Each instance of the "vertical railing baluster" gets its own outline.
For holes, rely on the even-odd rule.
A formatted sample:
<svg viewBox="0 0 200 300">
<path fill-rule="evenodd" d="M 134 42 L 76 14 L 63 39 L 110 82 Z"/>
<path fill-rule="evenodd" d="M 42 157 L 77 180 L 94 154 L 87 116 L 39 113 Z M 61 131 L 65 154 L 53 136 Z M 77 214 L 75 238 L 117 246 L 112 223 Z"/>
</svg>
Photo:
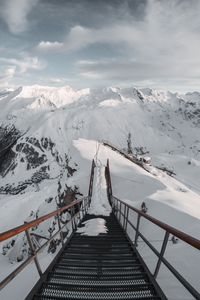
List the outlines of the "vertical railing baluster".
<svg viewBox="0 0 200 300">
<path fill-rule="evenodd" d="M 120 200 L 120 202 L 119 215 L 119 222 L 121 225 L 121 216 L 122 204 Z"/>
<path fill-rule="evenodd" d="M 124 215 L 123 218 L 124 216 L 123 223 L 123 228 L 125 229 L 126 215 L 127 206 L 124 204 L 124 213 L 123 211 Z"/>
<path fill-rule="evenodd" d="M 169 233 L 166 231 L 165 235 L 161 249 L 161 251 L 159 257 L 154 273 L 154 278 L 156 278 L 158 274 L 162 260 L 164 254 L 168 241 L 169 237 Z"/>
<path fill-rule="evenodd" d="M 119 221 L 119 201 L 117 199 L 117 217 Z"/>
<path fill-rule="evenodd" d="M 79 223 L 81 219 L 81 209 L 80 202 L 78 203 L 79 217 Z"/>
<path fill-rule="evenodd" d="M 85 197 L 84 199 L 84 216 L 86 214 L 87 210 L 87 202 Z"/>
<path fill-rule="evenodd" d="M 28 228 L 25 232 L 29 246 L 30 247 L 31 255 L 33 256 L 35 255 L 35 251 L 31 238 Z M 42 276 L 42 272 L 38 259 L 37 254 L 34 258 L 34 261 L 38 272 L 40 277 Z M 23 222 L 26 223 L 28 222 Z"/>
<path fill-rule="evenodd" d="M 72 207 L 70 209 L 71 219 L 72 233 L 75 229 L 73 216 L 73 212 Z"/>
<path fill-rule="evenodd" d="M 60 235 L 62 246 L 64 245 L 63 232 L 61 230 L 60 217 L 60 215 L 57 215 L 58 226 L 60 233 Z"/>
<path fill-rule="evenodd" d="M 126 233 L 127 231 L 128 220 L 129 214 L 129 207 L 127 207 L 126 221 L 125 228 Z"/>
<path fill-rule="evenodd" d="M 73 215 L 74 225 L 75 231 L 77 226 L 76 220 L 76 218 L 75 214 L 76 216 L 75 210 L 75 206 L 73 206 L 72 209 Z"/>
<path fill-rule="evenodd" d="M 137 247 L 138 246 L 137 242 L 139 234 L 139 228 L 141 215 L 139 214 L 138 213 L 137 223 L 135 237 L 135 246 Z"/>
</svg>

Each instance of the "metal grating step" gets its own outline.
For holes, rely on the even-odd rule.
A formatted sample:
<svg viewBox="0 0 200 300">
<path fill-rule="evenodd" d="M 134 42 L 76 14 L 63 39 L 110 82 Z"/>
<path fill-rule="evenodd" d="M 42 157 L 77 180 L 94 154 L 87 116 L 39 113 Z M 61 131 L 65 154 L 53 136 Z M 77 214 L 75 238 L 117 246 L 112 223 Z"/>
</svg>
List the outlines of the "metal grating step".
<svg viewBox="0 0 200 300">
<path fill-rule="evenodd" d="M 132 253 L 109 253 L 105 252 L 101 253 L 92 252 L 88 253 L 82 252 L 77 253 L 69 252 L 65 252 L 60 256 L 63 258 L 77 258 L 84 259 L 82 258 L 99 259 L 114 259 L 118 260 L 121 259 L 125 259 L 129 258 L 130 259 L 137 256 L 133 256 Z"/>
<path fill-rule="evenodd" d="M 96 273 L 90 274 L 83 274 L 79 273 L 75 274 L 71 274 L 63 273 L 58 270 L 55 270 L 49 273 L 49 277 L 47 278 L 59 278 L 67 280 L 93 280 L 91 281 L 99 280 L 97 281 L 101 280 L 102 283 L 106 281 L 115 281 L 134 280 L 145 280 L 146 282 L 148 281 L 148 277 L 146 276 L 145 272 L 134 272 L 131 274 L 126 275 L 116 274 L 108 274 L 110 275 L 102 274 L 103 273 L 99 274 L 98 271 L 100 270 L 96 269 Z"/>
<path fill-rule="evenodd" d="M 53 268 L 49 273 L 46 280 L 40 289 L 39 293 L 34 296 L 34 299 L 48 300 L 107 300 L 137 300 L 141 299 L 145 300 L 161 300 L 156 291 L 152 282 L 151 277 L 145 270 L 137 253 L 131 246 L 118 222 L 112 214 L 108 217 L 86 215 L 82 222 L 99 217 L 105 219 L 108 233 L 95 236 L 88 236 L 75 233 L 55 263 Z"/>
<path fill-rule="evenodd" d="M 92 254 L 84 254 L 86 253 L 79 254 L 73 253 L 75 254 L 68 253 L 66 253 L 61 256 L 62 259 L 65 259 L 72 260 L 70 259 L 83 260 L 87 259 L 92 260 L 130 260 L 132 261 L 134 257 L 130 254 L 105 254 L 96 254 L 98 255 Z"/>
<path fill-rule="evenodd" d="M 132 276 L 143 275 L 145 274 L 143 269 L 140 264 L 136 266 L 132 267 L 117 267 L 113 268 L 107 267 L 102 267 L 101 270 L 101 276 Z M 97 276 L 99 273 L 99 269 L 96 265 L 96 267 L 89 267 L 89 266 L 82 268 L 84 267 L 76 266 L 78 267 L 72 266 L 73 267 L 62 265 L 56 265 L 56 266 L 52 272 L 56 272 L 68 275 L 81 275 L 79 276 L 86 275 L 92 275 Z"/>
<path fill-rule="evenodd" d="M 60 262 L 56 264 L 59 266 L 72 266 L 89 267 L 95 267 L 99 266 L 104 267 L 111 267 L 116 268 L 120 266 L 121 267 L 132 266 L 136 265 L 132 262 L 117 262 L 119 263 L 106 261 L 99 263 L 97 262 L 99 261 L 68 261 L 67 263 L 62 261 L 60 261 Z"/>
<path fill-rule="evenodd" d="M 124 286 L 104 287 L 106 286 L 90 287 L 92 286 L 86 287 L 82 286 L 76 287 L 62 285 L 52 284 L 46 283 L 48 284 L 43 284 L 41 291 L 41 295 L 48 296 L 58 297 L 58 298 L 67 300 L 68 299 L 111 299 L 119 300 L 124 299 L 152 299 L 156 295 L 154 290 L 150 284 L 144 285 L 137 285 L 129 287 L 130 286 Z"/>
<path fill-rule="evenodd" d="M 107 247 L 105 247 L 105 244 L 101 243 L 95 244 L 91 245 L 93 244 L 84 244 L 86 245 L 82 244 L 80 247 L 80 243 L 76 242 L 71 242 L 68 247 L 71 248 L 77 248 L 78 246 L 79 250 L 81 247 L 82 249 L 87 248 L 92 248 L 90 247 L 96 248 L 100 248 L 105 249 L 107 248 L 107 252 L 108 251 L 108 247 Z M 117 249 L 118 250 L 123 248 L 124 249 L 131 249 L 130 245 L 126 243 L 116 244 L 110 244 L 112 243 L 109 244 L 109 250 L 113 249 Z"/>
<path fill-rule="evenodd" d="M 33 299 L 36 300 L 57 300 L 64 299 L 60 297 L 51 296 L 47 296 L 38 294 L 36 295 L 35 295 Z M 162 299 L 158 296 L 153 296 L 149 297 L 142 297 L 144 298 L 138 297 L 131 298 L 129 299 L 138 300 L 160 300 Z M 118 300 L 115 298 L 98 298 L 98 300 L 106 300 L 104 299 L 110 300 L 108 299 L 114 300 Z M 74 299 L 78 300 L 82 298 L 64 298 L 65 299 L 70 300 L 74 300 Z M 124 300 L 129 298 L 117 298 L 120 300 Z"/>
<path fill-rule="evenodd" d="M 91 279 L 85 279 L 75 278 L 69 279 L 64 277 L 58 276 L 53 276 L 49 278 L 48 282 L 50 283 L 62 285 L 66 285 L 85 286 L 110 286 L 118 286 L 116 285 L 124 286 L 128 286 L 128 285 L 132 286 L 137 285 L 137 286 L 146 284 L 148 283 L 146 279 L 140 278 L 133 279 L 135 278 L 130 279 L 124 278 L 126 279 L 114 280 L 110 279 L 110 281 L 107 277 L 107 280 L 95 280 L 95 278 Z"/>
<path fill-rule="evenodd" d="M 89 238 L 82 236 L 79 236 L 72 238 L 70 245 L 71 244 L 76 242 L 81 243 L 93 243 L 97 244 L 107 242 L 105 243 L 112 244 L 112 243 L 119 244 L 123 244 L 127 243 L 127 241 L 125 237 L 118 239 L 120 238 L 109 237 L 111 236 L 103 237 L 104 236 L 97 238 Z"/>
<path fill-rule="evenodd" d="M 134 252 L 132 250 L 126 249 L 120 249 L 122 250 L 116 249 L 112 249 L 108 251 L 109 250 L 103 249 L 99 249 L 99 250 L 95 248 L 90 247 L 83 250 L 84 249 L 76 248 L 70 248 L 63 251 L 63 255 L 68 254 L 76 255 L 77 254 L 88 255 L 92 254 L 99 255 L 133 255 L 135 256 Z"/>
</svg>

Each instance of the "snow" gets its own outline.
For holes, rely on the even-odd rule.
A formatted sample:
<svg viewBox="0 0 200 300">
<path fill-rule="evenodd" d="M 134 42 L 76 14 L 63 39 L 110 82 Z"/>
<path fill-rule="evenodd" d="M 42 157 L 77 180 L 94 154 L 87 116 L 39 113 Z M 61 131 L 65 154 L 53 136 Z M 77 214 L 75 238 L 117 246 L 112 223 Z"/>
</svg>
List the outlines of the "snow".
<svg viewBox="0 0 200 300">
<path fill-rule="evenodd" d="M 109 216 L 111 212 L 111 208 L 107 197 L 107 189 L 105 177 L 105 167 L 104 167 L 101 165 L 97 165 L 95 168 L 94 182 L 93 185 L 93 192 L 91 202 L 91 204 L 88 211 L 89 214 L 96 215 Z"/>
<path fill-rule="evenodd" d="M 89 220 L 82 223 L 84 226 L 77 229 L 77 232 L 80 233 L 81 233 L 81 235 L 93 236 L 97 236 L 102 233 L 107 233 L 107 228 L 105 224 L 107 222 L 104 219 L 100 218 L 96 218 Z"/>
<path fill-rule="evenodd" d="M 106 159 L 109 158 L 113 191 L 114 195 L 137 208 L 141 207 L 142 202 L 145 202 L 148 209 L 148 214 L 188 234 L 200 239 L 200 196 L 175 179 L 158 170 L 156 176 L 148 173 L 140 167 L 131 162 L 109 148 L 102 145 L 98 149 L 98 159 L 102 164 L 106 164 Z M 166 257 L 194 287 L 198 290 L 200 285 L 199 278 L 199 267 L 200 259 L 198 251 L 179 240 L 175 246 L 172 242 L 168 242 L 168 246 L 166 252 Z M 188 293 L 170 273 L 162 265 L 158 278 L 159 283 L 170 300 L 178 299 L 182 299 L 186 300 L 193 299 Z M 164 236 L 164 231 L 142 218 L 140 224 L 140 229 L 144 236 L 148 238 L 159 251 L 160 251 Z M 80 152 L 81 156 L 89 161 L 96 156 L 97 146 L 95 141 L 91 141 L 81 139 L 73 142 L 75 146 Z M 139 238 L 138 249 L 147 264 L 153 273 L 157 261 L 155 256 L 143 242 Z M 136 226 L 136 214 L 130 212 L 130 218 Z M 134 240 L 132 228 L 128 225 L 128 232 Z"/>
<path fill-rule="evenodd" d="M 168 206 L 174 209 L 180 218 L 182 211 L 184 214 L 184 218 L 185 222 L 181 222 L 179 218 L 179 228 L 183 227 L 186 232 L 189 228 L 185 228 L 184 224 L 186 221 L 185 214 L 192 217 L 199 225 L 200 213 L 199 215 L 200 207 L 200 195 L 192 191 L 186 186 L 158 169 L 156 176 L 146 171 L 139 166 L 131 162 L 109 148 L 101 144 L 98 151 L 98 161 L 100 161 L 102 165 L 106 165 L 107 159 L 108 157 L 110 162 L 111 176 L 113 188 L 113 194 L 120 199 L 131 202 L 135 207 L 139 207 L 143 201 L 149 203 L 154 202 L 158 206 Z M 95 157 L 97 149 L 96 141 L 82 139 L 74 141 L 74 145 L 84 159 L 90 161 Z M 169 216 L 164 214 L 163 213 L 162 220 L 169 224 Z M 156 211 L 152 210 L 151 214 L 159 219 L 160 218 Z M 81 165 L 81 160 L 79 160 L 79 165 Z M 177 226 L 177 222 L 175 222 L 174 226 Z M 175 220 L 172 220 L 171 226 Z"/>
<path fill-rule="evenodd" d="M 57 88 L 34 86 L 21 88 L 1 94 L 0 107 L 0 125 L 13 124 L 25 135 L 18 142 L 26 142 L 26 138 L 34 137 L 39 140 L 44 137 L 50 137 L 55 144 L 54 152 L 58 151 L 63 161 L 66 153 L 70 159 L 70 167 L 78 169 L 72 177 L 68 177 L 62 164 L 55 159 L 49 151 L 45 151 L 47 158 L 45 165 L 49 167 L 50 179 L 28 187 L 25 192 L 17 195 L 0 195 L 0 229 L 4 231 L 21 224 L 29 218 L 31 211 L 40 215 L 50 212 L 56 208 L 56 201 L 47 204 L 46 200 L 50 197 L 56 198 L 58 194 L 58 178 L 62 184 L 62 193 L 69 186 L 77 185 L 83 195 L 87 196 L 92 158 L 96 160 L 94 187 L 90 214 L 109 216 L 111 210 L 107 198 L 104 172 L 107 158 L 110 162 L 111 176 L 114 195 L 139 209 L 143 201 L 147 205 L 149 214 L 195 237 L 200 239 L 200 189 L 199 185 L 200 163 L 199 116 L 196 112 L 200 106 L 200 94 L 196 92 L 183 95 L 159 90 L 112 87 L 95 89 L 74 90 L 70 87 Z M 191 248 L 186 247 L 180 242 L 176 245 L 170 245 L 167 254 L 184 274 L 196 287 L 200 286 L 198 276 L 198 265 L 199 259 Z M 97 141 L 107 140 L 122 149 L 127 148 L 127 138 L 130 131 L 133 147 L 146 147 L 152 162 L 152 166 L 146 166 L 148 172 Z M 35 171 L 26 167 L 26 155 L 21 151 L 16 158 L 16 166 L 14 170 L 7 173 L 6 177 L 1 177 L 1 187 L 7 184 L 16 185 L 21 181 L 31 178 Z M 164 271 L 160 275 L 159 279 L 169 295 L 169 299 L 191 299 L 179 289 L 177 282 L 173 282 L 174 286 L 171 291 L 169 278 Z M 142 220 L 141 227 L 147 236 L 153 240 L 162 240 L 163 234 Z M 20 263 L 9 264 L 8 258 L 0 255 L 1 268 L 0 273 L 1 277 Z M 140 241 L 139 249 L 150 265 L 155 260 Z M 155 167 L 162 165 L 167 167 L 176 173 L 175 178 L 170 177 Z M 0 294 L 2 300 L 11 298 L 9 291 L 10 283 L 4 294 Z M 43 151 L 33 145 L 41 156 Z M 43 229 L 46 235 L 49 224 Z M 157 242 L 157 247 L 161 247 L 161 242 Z M 11 149 L 15 151 L 18 143 Z M 22 157 L 25 162 L 21 162 Z"/>
</svg>

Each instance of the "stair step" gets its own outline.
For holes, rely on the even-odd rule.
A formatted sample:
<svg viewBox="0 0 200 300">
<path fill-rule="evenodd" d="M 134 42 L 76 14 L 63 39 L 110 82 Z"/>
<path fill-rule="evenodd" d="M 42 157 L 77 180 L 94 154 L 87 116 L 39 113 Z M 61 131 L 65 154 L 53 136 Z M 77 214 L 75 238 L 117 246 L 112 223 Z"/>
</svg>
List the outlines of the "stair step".
<svg viewBox="0 0 200 300">
<path fill-rule="evenodd" d="M 79 278 L 75 277 L 70 278 L 66 278 L 63 276 L 59 276 L 53 275 L 49 278 L 48 282 L 50 283 L 62 285 L 67 285 L 86 286 L 114 286 L 121 285 L 119 286 L 138 285 L 146 284 L 149 282 L 145 279 L 147 278 L 129 278 L 112 279 L 108 278 L 105 280 L 100 279 L 96 278 Z"/>
<path fill-rule="evenodd" d="M 144 271 L 140 264 L 130 267 L 117 267 L 113 268 L 107 267 L 102 267 L 101 270 L 101 276 L 135 276 L 144 274 Z M 78 267 L 72 266 L 60 265 L 56 265 L 56 266 L 53 271 L 53 272 L 71 275 L 93 275 L 95 276 L 99 274 L 99 270 L 97 266 L 95 267 L 88 266 L 86 267 L 76 266 Z"/>
<path fill-rule="evenodd" d="M 98 286 L 93 287 L 89 286 L 85 287 L 86 286 L 70 286 L 60 285 L 56 284 L 44 283 L 41 292 L 41 296 L 55 297 L 53 299 L 56 297 L 67 300 L 68 299 L 99 299 L 97 300 L 104 299 L 113 299 L 117 300 L 126 299 L 157 299 L 155 298 L 151 298 L 156 296 L 151 284 L 140 284 L 133 286 L 111 286 L 107 287 L 103 286 Z M 38 298 L 41 299 L 43 298 Z"/>
<path fill-rule="evenodd" d="M 161 300 L 156 291 L 137 253 L 132 247 L 118 222 L 113 214 L 107 217 L 86 215 L 82 222 L 99 217 L 105 220 L 108 231 L 106 234 L 101 234 L 97 236 L 90 236 L 82 235 L 76 232 L 59 257 L 53 268 L 49 273 L 39 292 L 34 297 L 34 299 L 47 300 L 127 300 Z"/>
<path fill-rule="evenodd" d="M 104 241 L 109 241 L 109 244 L 111 241 L 119 244 L 124 242 L 128 242 L 127 241 L 126 237 L 121 236 L 119 237 L 104 235 L 106 236 L 90 237 L 81 235 L 78 235 L 74 236 L 71 240 L 71 242 L 78 241 L 85 242 L 85 241 L 89 242 L 93 242 L 100 243 Z"/>
<path fill-rule="evenodd" d="M 64 262 L 62 261 L 57 264 L 59 266 L 73 266 L 88 267 L 86 266 L 91 267 L 91 266 L 96 267 L 100 266 L 103 267 L 107 266 L 110 267 L 112 266 L 113 268 L 116 267 L 124 267 L 137 265 L 132 262 L 112 262 L 114 263 L 110 262 L 108 263 L 107 261 L 103 262 L 102 261 L 99 265 L 97 261 L 75 261 L 77 262 L 72 261 Z"/>
<path fill-rule="evenodd" d="M 48 295 L 48 296 L 37 294 L 36 294 L 33 299 L 34 300 L 59 300 L 63 299 L 70 300 L 80 300 L 80 299 L 82 300 L 82 298 L 65 298 L 52 296 Z M 150 296 L 146 297 L 146 296 L 141 298 L 141 297 L 124 298 L 126 297 L 124 296 L 121 298 L 112 298 L 114 297 L 110 298 L 111 297 L 107 298 L 106 299 L 108 300 L 122 300 L 127 299 L 140 300 L 160 300 L 162 299 L 158 296 L 154 296 L 148 297 Z M 98 300 L 106 300 L 104 299 L 106 298 L 98 298 Z M 90 299 L 92 300 L 92 298 Z"/>
<path fill-rule="evenodd" d="M 91 262 L 95 262 L 97 261 L 103 263 L 119 264 L 122 263 L 139 263 L 138 259 L 136 257 L 114 258 L 110 259 L 112 258 L 105 259 L 101 257 L 88 257 L 82 256 L 84 257 L 78 256 L 80 257 L 75 257 L 71 256 L 73 257 L 60 257 L 58 261 L 59 264 L 61 261 L 65 263 L 72 262 L 76 263 L 77 262 L 84 261 L 84 263 Z"/>
<path fill-rule="evenodd" d="M 115 248 L 119 249 L 118 250 L 122 248 L 126 248 L 131 249 L 130 245 L 126 242 L 128 241 L 124 242 L 126 243 L 116 244 L 109 243 L 109 249 Z M 76 249 L 77 247 L 80 248 L 80 244 L 77 242 L 75 242 L 71 240 L 69 244 L 67 248 L 68 250 L 68 247 L 71 248 L 75 247 Z M 108 251 L 108 247 L 105 247 L 105 244 L 100 243 L 96 246 L 107 249 Z M 90 247 L 95 245 L 91 245 L 85 244 L 87 245 L 82 244 L 84 245 L 81 245 L 81 247 Z"/>
<path fill-rule="evenodd" d="M 117 247 L 119 245 L 125 245 L 126 247 L 126 240 L 121 240 L 117 239 L 117 240 L 112 239 L 92 240 L 82 239 L 76 238 L 70 242 L 70 245 L 81 245 L 82 248 L 82 245 L 88 245 L 88 247 L 93 246 L 93 247 L 96 246 L 105 248 L 109 249 L 113 246 Z"/>
<path fill-rule="evenodd" d="M 120 259 L 129 258 L 133 258 L 133 257 L 132 253 L 109 253 L 105 252 L 99 253 L 94 252 L 84 253 L 78 252 L 80 253 L 65 252 L 59 257 L 66 258 L 78 258 L 83 259 L 87 258 L 102 259 Z M 134 257 L 136 257 L 135 255 Z"/>
<path fill-rule="evenodd" d="M 134 280 L 145 280 L 147 281 L 148 279 L 145 272 L 140 272 L 138 271 L 134 273 L 126 275 L 124 275 L 118 274 L 120 275 L 114 274 L 108 275 L 100 273 L 97 272 L 100 270 L 96 269 L 96 272 L 93 272 L 93 274 L 83 274 L 79 273 L 77 274 L 73 274 L 63 273 L 61 269 L 61 271 L 55 269 L 49 273 L 49 277 L 47 278 L 59 278 L 67 280 L 94 280 L 92 281 L 97 280 L 102 282 L 102 284 L 106 281 L 111 281 L 109 280 L 115 281 Z"/>
<path fill-rule="evenodd" d="M 120 254 L 110 254 L 110 255 L 106 253 L 106 254 L 99 255 L 88 253 L 90 254 L 81 253 L 83 254 L 73 254 L 65 253 L 61 255 L 60 258 L 65 259 L 69 259 L 69 260 L 73 259 L 80 260 L 115 260 L 126 260 L 128 259 L 132 261 L 134 257 L 130 254 L 126 255 Z"/>
<path fill-rule="evenodd" d="M 116 249 L 112 249 L 108 251 L 107 249 L 101 249 L 97 250 L 91 247 L 91 248 L 84 249 L 84 251 L 80 248 L 67 248 L 63 253 L 63 255 L 68 254 L 74 254 L 74 255 L 78 254 L 93 255 L 91 254 L 100 255 L 105 255 L 103 254 L 112 255 L 134 255 L 134 252 L 132 250 L 126 249 L 120 249 L 122 250 Z"/>
</svg>

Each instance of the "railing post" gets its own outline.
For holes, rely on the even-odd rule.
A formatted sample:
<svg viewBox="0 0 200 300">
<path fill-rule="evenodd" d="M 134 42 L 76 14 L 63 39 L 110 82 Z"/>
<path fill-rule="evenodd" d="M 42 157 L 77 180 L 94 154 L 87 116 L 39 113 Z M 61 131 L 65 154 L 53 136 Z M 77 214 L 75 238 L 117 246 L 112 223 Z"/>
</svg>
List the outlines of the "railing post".
<svg viewBox="0 0 200 300">
<path fill-rule="evenodd" d="M 77 227 L 76 219 L 75 214 L 76 216 L 75 210 L 75 206 L 73 206 L 72 209 L 73 217 L 74 223 L 74 227 L 75 231 Z"/>
<path fill-rule="evenodd" d="M 127 231 L 127 227 L 129 214 L 129 207 L 127 207 L 126 220 L 125 227 L 125 231 Z"/>
<path fill-rule="evenodd" d="M 119 222 L 121 225 L 121 215 L 122 205 L 120 201 L 119 212 Z"/>
<path fill-rule="evenodd" d="M 108 199 L 111 206 L 112 204 L 112 200 L 111 202 L 112 196 L 112 186 L 110 172 L 109 163 L 109 159 L 107 159 L 107 163 L 105 171 L 107 185 L 107 189 Z"/>
<path fill-rule="evenodd" d="M 125 229 L 126 215 L 127 206 L 124 204 L 124 214 L 123 218 L 124 216 L 123 225 L 124 230 Z"/>
<path fill-rule="evenodd" d="M 162 260 L 167 244 L 169 237 L 169 233 L 166 231 L 162 246 L 160 254 L 158 260 L 154 273 L 154 278 L 156 278 L 158 274 Z"/>
<path fill-rule="evenodd" d="M 119 214 L 119 210 L 118 205 L 119 207 L 118 203 L 119 203 L 117 199 L 116 206 L 116 210 L 117 210 L 116 215 L 117 219 L 119 219 L 118 212 Z"/>
<path fill-rule="evenodd" d="M 139 228 L 141 215 L 139 214 L 138 213 L 137 222 L 136 230 L 135 237 L 135 246 L 137 247 L 138 246 L 137 242 L 139 234 Z"/>
<path fill-rule="evenodd" d="M 73 215 L 73 211 L 72 206 L 70 210 L 71 217 L 72 231 L 72 233 L 75 229 L 75 227 Z"/>
<path fill-rule="evenodd" d="M 84 217 L 86 213 L 86 197 L 83 202 L 83 207 Z M 90 198 L 88 198 L 88 201 L 90 201 Z"/>
<path fill-rule="evenodd" d="M 79 223 L 81 219 L 81 208 L 80 203 L 78 203 L 79 217 Z"/>
<path fill-rule="evenodd" d="M 86 214 L 89 208 L 89 199 L 87 197 L 85 201 L 86 201 Z"/>
<path fill-rule="evenodd" d="M 61 230 L 60 217 L 60 215 L 58 215 L 57 218 L 58 222 L 58 226 L 60 233 L 60 235 L 62 246 L 64 245 L 63 232 Z"/>
<path fill-rule="evenodd" d="M 90 180 L 88 194 L 88 200 L 90 204 L 91 201 L 92 193 L 93 183 L 94 177 L 94 173 L 95 163 L 93 158 L 92 163 L 91 169 Z"/>
<path fill-rule="evenodd" d="M 30 235 L 28 228 L 25 232 L 27 239 L 30 249 L 31 253 L 32 256 L 36 255 L 34 258 L 34 261 L 38 272 L 40 277 L 42 276 L 42 272 L 38 259 L 36 253 L 35 255 L 35 251 Z M 26 223 L 25 221 L 24 223 Z"/>
</svg>

